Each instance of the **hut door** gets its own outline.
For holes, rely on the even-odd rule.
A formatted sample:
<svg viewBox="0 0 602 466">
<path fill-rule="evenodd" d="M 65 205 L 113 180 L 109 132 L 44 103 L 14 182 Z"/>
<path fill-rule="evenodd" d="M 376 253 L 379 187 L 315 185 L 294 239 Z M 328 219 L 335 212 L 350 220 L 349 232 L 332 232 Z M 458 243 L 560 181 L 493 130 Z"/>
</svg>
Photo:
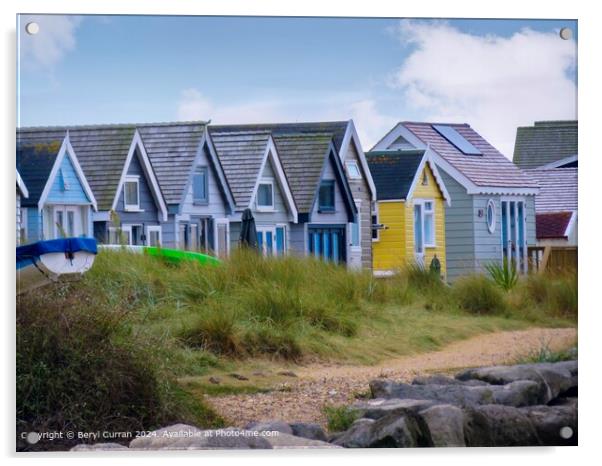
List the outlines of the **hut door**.
<svg viewBox="0 0 602 466">
<path fill-rule="evenodd" d="M 424 265 L 424 233 L 423 229 L 424 221 L 423 217 L 424 215 L 423 208 L 423 204 L 414 204 L 414 242 L 415 258 L 417 263 L 422 266 Z"/>
</svg>

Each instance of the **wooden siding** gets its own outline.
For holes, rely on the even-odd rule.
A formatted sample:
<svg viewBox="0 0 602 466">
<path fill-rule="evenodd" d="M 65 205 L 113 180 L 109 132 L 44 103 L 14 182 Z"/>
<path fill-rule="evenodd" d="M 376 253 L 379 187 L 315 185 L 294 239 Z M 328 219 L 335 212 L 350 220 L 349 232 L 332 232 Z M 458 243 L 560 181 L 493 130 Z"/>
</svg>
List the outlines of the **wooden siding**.
<svg viewBox="0 0 602 466">
<path fill-rule="evenodd" d="M 418 184 L 415 188 L 412 199 L 408 202 L 378 202 L 379 222 L 385 225 L 388 229 L 380 231 L 380 240 L 374 243 L 374 270 L 394 270 L 415 262 L 414 241 L 414 200 L 430 199 L 434 201 L 435 247 L 425 247 L 424 263 L 427 268 L 436 254 L 440 261 L 442 274 L 445 277 L 447 268 L 446 259 L 445 214 L 446 205 L 442 194 L 429 167 L 425 166 L 424 170 L 428 179 L 428 185 Z M 421 173 L 419 179 L 423 178 Z"/>
<path fill-rule="evenodd" d="M 438 167 L 441 176 L 451 199 L 451 206 L 446 206 L 445 218 L 446 240 L 446 257 L 447 277 L 448 281 L 452 281 L 462 275 L 473 273 L 475 269 L 475 254 L 474 241 L 475 233 L 473 215 L 473 197 L 467 194 L 466 189 L 442 169 Z"/>
<path fill-rule="evenodd" d="M 485 265 L 492 263 L 497 263 L 501 264 L 502 260 L 501 221 L 501 199 L 499 196 L 485 195 L 473 195 L 473 210 L 475 247 L 475 264 L 477 272 L 485 272 Z M 494 201 L 496 215 L 495 228 L 493 232 L 490 232 L 487 225 L 486 213 L 489 200 Z"/>
<path fill-rule="evenodd" d="M 360 245 L 362 250 L 361 257 L 362 267 L 372 270 L 372 219 L 371 214 L 372 202 L 370 189 L 366 179 L 354 142 L 349 143 L 349 148 L 344 156 L 344 162 L 349 160 L 356 161 L 358 167 L 362 174 L 363 178 L 359 180 L 355 180 L 348 177 L 349 184 L 355 201 L 361 201 L 361 208 L 358 213 L 360 217 Z"/>
<path fill-rule="evenodd" d="M 297 224 L 291 224 L 289 230 L 289 252 L 293 254 L 301 256 L 305 256 L 306 252 L 306 245 L 307 240 L 306 231 L 306 224 L 302 223 Z"/>
<path fill-rule="evenodd" d="M 42 215 L 37 208 L 32 207 L 27 209 L 27 242 L 34 242 L 42 239 Z"/>
<path fill-rule="evenodd" d="M 52 182 L 51 188 L 45 203 L 62 204 L 88 204 L 91 202 L 88 198 L 76 173 L 69 156 L 65 152 L 60 168 Z M 69 189 L 62 189 L 67 185 Z"/>
<path fill-rule="evenodd" d="M 348 222 L 348 215 L 341 187 L 335 174 L 332 159 L 331 161 L 330 157 L 326 160 L 320 181 L 325 180 L 335 180 L 335 211 L 333 212 L 323 213 L 319 212 L 318 192 L 316 187 L 315 201 L 312 210 L 310 224 L 341 224 L 346 225 Z"/>
<path fill-rule="evenodd" d="M 290 213 L 280 186 L 270 159 L 268 158 L 263 171 L 258 178 L 263 179 L 273 179 L 274 206 L 274 210 L 267 212 L 257 210 L 256 198 L 251 207 L 257 225 L 271 225 L 287 223 L 291 220 Z"/>
</svg>

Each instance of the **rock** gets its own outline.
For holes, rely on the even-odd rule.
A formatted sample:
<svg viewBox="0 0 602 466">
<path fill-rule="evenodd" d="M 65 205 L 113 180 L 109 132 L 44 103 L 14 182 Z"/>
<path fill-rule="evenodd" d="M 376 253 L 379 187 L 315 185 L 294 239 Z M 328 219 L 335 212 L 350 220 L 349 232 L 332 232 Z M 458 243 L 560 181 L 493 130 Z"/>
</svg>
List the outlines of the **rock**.
<svg viewBox="0 0 602 466">
<path fill-rule="evenodd" d="M 429 400 L 401 399 L 390 399 L 379 398 L 358 402 L 352 405 L 351 409 L 357 411 L 360 417 L 374 419 L 376 420 L 391 414 L 403 415 L 409 412 L 417 412 L 431 406 L 435 403 Z"/>
<path fill-rule="evenodd" d="M 493 385 L 480 386 L 462 385 L 413 385 L 377 379 L 370 382 L 371 394 L 376 398 L 392 398 L 422 400 L 432 400 L 440 403 L 457 405 L 463 407 L 487 404 L 503 404 L 513 406 L 526 406 L 532 404 L 540 404 L 544 402 L 540 396 L 540 386 L 536 382 L 528 381 L 517 381 L 505 386 Z"/>
<path fill-rule="evenodd" d="M 220 384 L 220 382 L 221 382 L 219 378 L 215 377 L 210 377 L 209 380 L 210 383 L 215 384 Z"/>
<path fill-rule="evenodd" d="M 252 375 L 258 377 L 266 377 L 265 373 L 257 371 L 258 372 L 253 372 Z"/>
<path fill-rule="evenodd" d="M 277 421 L 254 422 L 248 423 L 245 427 L 246 430 L 255 430 L 259 432 L 278 432 L 290 435 L 293 435 L 293 431 L 290 425 L 283 421 L 275 420 Z"/>
<path fill-rule="evenodd" d="M 246 431 L 233 428 L 210 430 L 202 430 L 195 427 L 182 424 L 171 426 L 154 431 L 147 436 L 134 439 L 130 444 L 130 449 L 143 450 L 184 450 L 207 449 L 272 449 L 271 444 L 256 431 Z"/>
<path fill-rule="evenodd" d="M 336 448 L 342 448 L 338 446 L 325 441 L 309 439 L 302 437 L 279 433 L 278 435 L 263 437 L 270 444 L 273 449 L 287 449 L 291 448 L 298 449 L 313 449 Z"/>
<path fill-rule="evenodd" d="M 410 448 L 431 446 L 430 441 L 426 438 L 421 430 L 415 417 L 408 415 L 402 415 L 392 414 L 376 421 L 370 427 L 370 440 L 369 447 L 374 448 Z"/>
<path fill-rule="evenodd" d="M 327 437 L 326 434 L 320 425 L 312 423 L 291 423 L 290 426 L 294 435 L 298 437 L 302 437 L 307 439 L 314 440 L 327 441 Z"/>
<path fill-rule="evenodd" d="M 279 375 L 289 377 L 298 377 L 297 374 L 291 371 L 281 371 L 276 374 Z"/>
<path fill-rule="evenodd" d="M 371 419 L 361 418 L 353 422 L 349 429 L 339 435 L 335 436 L 331 441 L 333 444 L 347 448 L 366 448 L 370 445 L 371 439 L 371 428 L 375 421 Z"/>
<path fill-rule="evenodd" d="M 511 406 L 491 405 L 485 405 L 468 408 L 465 412 L 465 420 L 464 427 L 466 446 L 475 447 L 531 446 L 539 446 L 541 443 L 536 431 L 528 416 L 519 409 Z"/>
<path fill-rule="evenodd" d="M 464 412 L 460 408 L 450 405 L 435 405 L 423 410 L 418 413 L 434 447 L 462 447 L 466 446 L 464 435 Z"/>
<path fill-rule="evenodd" d="M 436 374 L 438 375 L 423 376 L 419 376 L 415 378 L 412 382 L 413 385 L 428 385 L 432 384 L 439 385 L 460 385 L 479 386 L 483 386 L 490 385 L 486 382 L 480 381 L 481 380 L 472 379 L 465 381 L 442 375 Z"/>
<path fill-rule="evenodd" d="M 578 445 L 578 438 L 577 407 L 576 403 L 568 403 L 561 405 L 549 406 L 543 405 L 520 408 L 520 411 L 526 415 L 532 423 L 543 445 L 548 446 L 574 446 Z M 561 429 L 569 427 L 571 431 Z"/>
<path fill-rule="evenodd" d="M 128 447 L 117 443 L 98 443 L 96 444 L 80 444 L 75 446 L 70 449 L 70 451 L 77 452 L 102 451 L 115 451 L 128 450 Z"/>
<path fill-rule="evenodd" d="M 535 382 L 539 384 L 541 393 L 541 401 L 544 405 L 553 399 L 577 386 L 577 366 L 576 361 L 566 361 L 557 363 L 548 363 L 528 364 L 509 366 L 500 366 L 486 367 L 466 370 L 456 375 L 456 379 L 463 381 L 472 380 L 479 380 L 496 385 L 503 385 L 518 381 L 523 381 L 527 380 Z"/>
<path fill-rule="evenodd" d="M 248 381 L 249 380 L 248 377 L 245 376 L 237 373 L 232 373 L 228 375 L 238 380 L 244 381 Z"/>
</svg>

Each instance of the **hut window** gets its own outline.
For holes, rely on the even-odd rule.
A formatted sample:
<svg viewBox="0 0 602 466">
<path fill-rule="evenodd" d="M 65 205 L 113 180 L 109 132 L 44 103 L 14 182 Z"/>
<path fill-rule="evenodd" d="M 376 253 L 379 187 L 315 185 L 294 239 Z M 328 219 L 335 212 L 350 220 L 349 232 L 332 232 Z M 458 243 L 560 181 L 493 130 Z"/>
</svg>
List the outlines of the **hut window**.
<svg viewBox="0 0 602 466">
<path fill-rule="evenodd" d="M 490 199 L 487 204 L 486 215 L 487 226 L 488 230 L 491 234 L 495 232 L 496 223 L 496 219 L 495 204 L 493 200 L 494 199 Z"/>
<path fill-rule="evenodd" d="M 426 247 L 435 247 L 434 217 L 434 205 L 432 201 L 424 201 L 424 242 Z"/>
<path fill-rule="evenodd" d="M 208 172 L 207 167 L 197 167 L 195 173 L 193 177 L 193 204 L 208 204 Z"/>
<path fill-rule="evenodd" d="M 124 198 L 125 210 L 132 211 L 136 211 L 140 209 L 139 196 L 139 177 L 127 177 L 124 186 Z"/>
<path fill-rule="evenodd" d="M 319 191 L 319 212 L 335 212 L 335 180 L 322 180 Z"/>
<path fill-rule="evenodd" d="M 273 209 L 274 205 L 274 198 L 273 181 L 269 180 L 264 180 L 258 185 L 257 198 L 257 205 L 258 209 Z"/>
<path fill-rule="evenodd" d="M 350 179 L 361 179 L 361 173 L 357 164 L 355 161 L 350 161 L 346 163 L 347 172 Z"/>
</svg>

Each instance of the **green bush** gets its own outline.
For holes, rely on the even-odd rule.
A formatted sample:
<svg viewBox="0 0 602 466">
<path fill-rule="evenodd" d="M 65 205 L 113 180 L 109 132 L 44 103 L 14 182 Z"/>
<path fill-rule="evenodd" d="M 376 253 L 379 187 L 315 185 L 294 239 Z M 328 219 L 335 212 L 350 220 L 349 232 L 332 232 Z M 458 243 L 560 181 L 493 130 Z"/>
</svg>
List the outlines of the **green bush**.
<svg viewBox="0 0 602 466">
<path fill-rule="evenodd" d="M 327 427 L 330 432 L 341 432 L 347 430 L 359 416 L 358 412 L 346 406 L 323 406 L 323 412 L 327 421 Z"/>
<path fill-rule="evenodd" d="M 491 278 L 499 287 L 506 291 L 508 291 L 515 287 L 518 281 L 519 276 L 513 261 L 504 260 L 502 264 L 495 262 L 486 264 L 485 267 Z"/>
<path fill-rule="evenodd" d="M 461 278 L 454 284 L 453 291 L 454 296 L 461 309 L 474 314 L 495 314 L 504 311 L 506 307 L 504 296 L 499 288 L 489 279 L 482 275 L 472 275 Z"/>
<path fill-rule="evenodd" d="M 514 299 L 517 303 L 517 307 L 527 311 L 531 308 L 537 308 L 552 317 L 566 318 L 573 320 L 577 318 L 578 308 L 578 286 L 577 273 L 534 273 L 529 275 L 519 282 L 519 284 L 514 291 Z"/>
</svg>

